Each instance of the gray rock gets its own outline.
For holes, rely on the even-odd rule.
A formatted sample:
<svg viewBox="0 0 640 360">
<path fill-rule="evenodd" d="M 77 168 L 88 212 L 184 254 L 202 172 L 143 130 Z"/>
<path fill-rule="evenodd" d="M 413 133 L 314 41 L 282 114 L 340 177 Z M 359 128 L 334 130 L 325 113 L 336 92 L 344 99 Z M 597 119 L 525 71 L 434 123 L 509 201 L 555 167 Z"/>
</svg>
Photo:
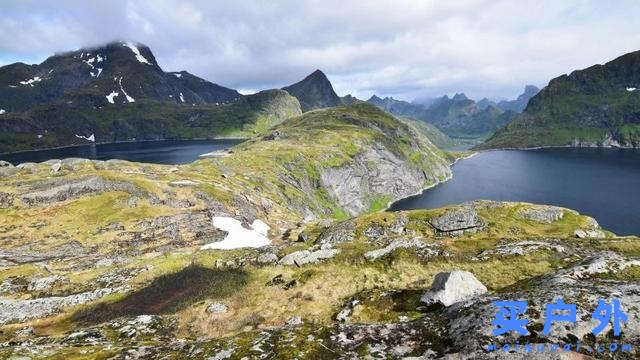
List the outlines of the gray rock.
<svg viewBox="0 0 640 360">
<path fill-rule="evenodd" d="M 83 166 L 91 163 L 91 160 L 80 158 L 66 158 L 61 161 L 62 163 L 62 168 L 74 171 L 78 170 Z"/>
<path fill-rule="evenodd" d="M 398 235 L 403 232 L 408 221 L 408 217 L 404 214 L 399 214 L 394 221 L 387 223 L 378 223 L 378 222 L 370 224 L 364 231 L 364 235 L 371 240 L 378 240 L 378 239 L 390 236 Z"/>
<path fill-rule="evenodd" d="M 574 236 L 578 238 L 584 239 L 589 238 L 605 238 L 606 236 L 604 232 L 600 230 L 590 229 L 576 229 L 574 232 Z"/>
<path fill-rule="evenodd" d="M 320 244 L 335 244 L 352 241 L 355 237 L 355 225 L 352 221 L 348 220 L 336 224 L 326 229 L 321 235 L 319 241 Z"/>
<path fill-rule="evenodd" d="M 472 207 L 466 206 L 465 207 L 449 210 L 444 214 L 438 217 L 429 220 L 429 223 L 439 232 L 454 236 L 460 235 L 465 231 L 474 231 L 485 226 L 485 222 L 476 212 Z"/>
<path fill-rule="evenodd" d="M 256 261 L 261 264 L 272 264 L 278 262 L 278 256 L 275 254 L 271 252 L 265 252 L 267 253 L 263 253 L 258 256 Z"/>
<path fill-rule="evenodd" d="M 551 206 L 533 206 L 519 212 L 520 216 L 526 219 L 535 221 L 543 223 L 550 223 L 554 222 L 563 218 L 565 209 L 559 207 Z"/>
<path fill-rule="evenodd" d="M 415 239 L 411 240 L 396 240 L 392 241 L 389 245 L 383 248 L 370 251 L 364 254 L 364 257 L 368 260 L 373 261 L 392 252 L 397 249 L 402 248 L 423 248 L 426 246 L 422 241 Z"/>
<path fill-rule="evenodd" d="M 19 164 L 16 167 L 16 169 L 24 170 L 28 172 L 28 173 L 35 174 L 38 170 L 38 164 L 30 162 L 28 162 Z"/>
<path fill-rule="evenodd" d="M 293 316 L 286 321 L 286 325 L 291 326 L 297 326 L 303 324 L 301 317 L 297 316 Z"/>
<path fill-rule="evenodd" d="M 57 284 L 61 283 L 68 282 L 67 278 L 57 275 L 51 275 L 53 276 L 41 277 L 36 277 L 31 279 L 26 290 L 31 291 L 42 291 L 50 289 Z"/>
<path fill-rule="evenodd" d="M 219 314 L 228 312 L 228 306 L 222 303 L 217 302 L 209 305 L 206 310 L 207 313 L 215 314 Z"/>
<path fill-rule="evenodd" d="M 515 255 L 522 256 L 540 250 L 550 250 L 562 253 L 566 252 L 567 250 L 564 246 L 557 244 L 539 241 L 521 241 L 517 242 L 504 242 L 499 244 L 495 249 L 485 250 L 476 259 L 486 260 L 496 255 L 507 256 L 511 256 Z"/>
<path fill-rule="evenodd" d="M 207 358 L 206 360 L 223 360 L 231 358 L 234 352 L 234 349 L 226 349 L 224 350 L 218 351 L 215 355 Z"/>
<path fill-rule="evenodd" d="M 12 166 L 9 166 L 5 167 L 0 167 L 0 178 L 5 177 L 9 177 L 14 175 L 18 173 L 19 172 L 19 168 Z"/>
<path fill-rule="evenodd" d="M 175 187 L 190 187 L 195 186 L 199 184 L 198 182 L 186 179 L 182 180 L 178 180 L 170 182 L 169 185 Z"/>
<path fill-rule="evenodd" d="M 94 194 L 111 191 L 122 191 L 134 194 L 141 194 L 142 190 L 138 189 L 135 185 L 129 182 L 108 180 L 98 176 L 90 176 L 77 179 L 65 179 L 43 184 L 47 188 L 40 190 L 34 191 L 21 195 L 22 201 L 28 205 L 34 205 L 59 201 L 63 201 L 85 195 Z"/>
<path fill-rule="evenodd" d="M 0 325 L 12 323 L 21 323 L 28 320 L 46 317 L 55 314 L 64 308 L 85 303 L 119 291 L 119 289 L 104 288 L 88 292 L 62 297 L 49 297 L 26 300 L 0 299 Z"/>
<path fill-rule="evenodd" d="M 51 163 L 50 169 L 52 173 L 56 173 L 59 172 L 62 167 L 62 164 L 60 162 L 56 162 L 52 164 Z"/>
<path fill-rule="evenodd" d="M 477 280 L 473 274 L 467 271 L 456 270 L 448 272 L 443 272 L 436 275 L 430 290 L 425 293 L 421 298 L 421 302 L 430 305 L 439 303 L 445 306 L 449 306 L 455 303 L 486 293 L 487 289 L 481 282 Z"/>
<path fill-rule="evenodd" d="M 9 167 L 14 167 L 12 163 L 2 160 L 0 160 L 0 168 Z"/>
<path fill-rule="evenodd" d="M 333 257 L 340 252 L 336 249 L 321 249 L 313 252 L 307 250 L 303 250 L 294 252 L 285 256 L 279 260 L 279 264 L 284 265 L 298 265 L 298 266 L 309 263 L 316 263 Z"/>
</svg>

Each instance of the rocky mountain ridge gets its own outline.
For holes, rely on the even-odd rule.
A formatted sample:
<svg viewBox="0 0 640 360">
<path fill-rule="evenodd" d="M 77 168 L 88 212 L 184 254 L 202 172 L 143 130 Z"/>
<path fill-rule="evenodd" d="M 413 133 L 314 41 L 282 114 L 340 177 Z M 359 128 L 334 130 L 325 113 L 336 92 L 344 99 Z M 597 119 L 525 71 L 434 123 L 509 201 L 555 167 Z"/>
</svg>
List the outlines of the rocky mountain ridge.
<svg viewBox="0 0 640 360">
<path fill-rule="evenodd" d="M 451 99 L 447 95 L 429 101 L 429 107 L 419 103 L 412 103 L 387 97 L 383 99 L 374 94 L 368 101 L 386 111 L 398 116 L 404 116 L 424 121 L 433 125 L 448 136 L 456 138 L 484 137 L 491 134 L 512 120 L 518 112 L 522 110 L 530 98 L 537 93 L 537 88 L 527 84 L 523 93 L 515 100 L 495 102 L 485 99 L 476 102 L 470 99 L 463 93 L 457 93 Z"/>
</svg>

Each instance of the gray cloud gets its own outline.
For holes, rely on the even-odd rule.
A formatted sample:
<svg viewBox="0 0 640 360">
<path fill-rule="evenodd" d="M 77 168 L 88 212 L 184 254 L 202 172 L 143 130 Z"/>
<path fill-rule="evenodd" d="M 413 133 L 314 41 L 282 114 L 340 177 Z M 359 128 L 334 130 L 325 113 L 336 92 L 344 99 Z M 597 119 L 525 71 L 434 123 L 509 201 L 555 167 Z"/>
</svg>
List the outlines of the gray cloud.
<svg viewBox="0 0 640 360">
<path fill-rule="evenodd" d="M 598 1 L 561 2 L 544 0 L 531 4 L 512 0 L 424 1 L 274 1 L 182 1 L 156 0 L 92 2 L 72 0 L 45 2 L 33 0 L 5 1 L 0 4 L 0 65 L 15 61 L 39 62 L 52 53 L 119 39 L 132 39 L 149 45 L 165 70 L 186 70 L 223 85 L 247 91 L 284 86 L 319 68 L 327 73 L 339 94 L 352 93 L 364 99 L 374 93 L 410 99 L 463 91 L 472 97 L 494 96 L 515 97 L 528 82 L 543 87 L 551 77 L 596 63 L 602 63 L 624 53 L 640 49 L 640 18 L 640 3 L 632 0 L 609 3 Z"/>
</svg>

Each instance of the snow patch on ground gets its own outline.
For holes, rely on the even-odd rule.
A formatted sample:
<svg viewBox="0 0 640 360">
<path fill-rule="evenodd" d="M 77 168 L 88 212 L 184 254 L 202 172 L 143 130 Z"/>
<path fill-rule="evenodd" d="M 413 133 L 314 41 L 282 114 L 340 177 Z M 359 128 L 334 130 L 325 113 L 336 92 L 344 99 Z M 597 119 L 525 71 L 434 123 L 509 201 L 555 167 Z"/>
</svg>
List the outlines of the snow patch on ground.
<svg viewBox="0 0 640 360">
<path fill-rule="evenodd" d="M 181 78 L 182 74 L 178 73 L 177 73 L 172 74 L 178 78 Z"/>
<path fill-rule="evenodd" d="M 249 229 L 244 228 L 239 220 L 229 217 L 213 217 L 212 222 L 214 227 L 218 228 L 228 233 L 224 240 L 204 245 L 200 249 L 233 249 L 247 247 L 260 247 L 268 245 L 272 242 L 266 237 L 270 227 L 259 219 L 254 220 Z"/>
<path fill-rule="evenodd" d="M 0 114 L 4 114 L 7 112 L 3 109 L 0 109 Z"/>
<path fill-rule="evenodd" d="M 74 135 L 78 138 L 84 139 L 92 142 L 95 142 L 95 136 L 96 135 L 92 134 L 88 137 L 83 136 L 75 134 L 77 135 Z"/>
<path fill-rule="evenodd" d="M 109 103 L 114 104 L 114 97 L 115 97 L 119 95 L 119 93 L 114 91 L 108 95 L 106 95 L 106 97 L 109 102 Z"/>
<path fill-rule="evenodd" d="M 631 92 L 636 90 L 636 88 L 634 87 L 628 87 L 627 86 L 626 91 Z"/>
<path fill-rule="evenodd" d="M 122 45 L 125 46 L 132 50 L 137 60 L 141 63 L 145 63 L 149 65 L 152 65 L 146 58 L 142 56 L 139 50 L 136 45 L 130 42 L 127 42 Z"/>
<path fill-rule="evenodd" d="M 180 94 L 180 99 L 184 104 L 185 100 L 182 92 L 180 92 L 179 96 Z"/>
<path fill-rule="evenodd" d="M 20 81 L 20 84 L 25 85 L 29 85 L 33 87 L 35 85 L 33 84 L 39 82 L 42 80 L 39 76 L 35 76 L 34 78 L 23 81 Z"/>
</svg>

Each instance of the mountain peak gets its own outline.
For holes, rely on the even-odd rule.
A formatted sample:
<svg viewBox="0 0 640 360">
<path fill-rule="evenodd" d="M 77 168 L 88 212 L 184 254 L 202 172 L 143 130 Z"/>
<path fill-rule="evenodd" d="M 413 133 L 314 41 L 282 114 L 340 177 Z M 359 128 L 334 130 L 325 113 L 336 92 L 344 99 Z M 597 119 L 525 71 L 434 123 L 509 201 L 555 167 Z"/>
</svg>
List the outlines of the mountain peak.
<svg viewBox="0 0 640 360">
<path fill-rule="evenodd" d="M 285 90 L 298 99 L 301 105 L 302 110 L 306 112 L 307 111 L 319 108 L 330 107 L 341 105 L 341 100 L 335 92 L 329 80 L 321 70 L 317 69 L 302 80 L 296 83 L 283 88 Z"/>
<path fill-rule="evenodd" d="M 457 93 L 453 96 L 452 100 L 457 101 L 461 101 L 468 100 L 467 96 L 463 93 Z"/>
</svg>

